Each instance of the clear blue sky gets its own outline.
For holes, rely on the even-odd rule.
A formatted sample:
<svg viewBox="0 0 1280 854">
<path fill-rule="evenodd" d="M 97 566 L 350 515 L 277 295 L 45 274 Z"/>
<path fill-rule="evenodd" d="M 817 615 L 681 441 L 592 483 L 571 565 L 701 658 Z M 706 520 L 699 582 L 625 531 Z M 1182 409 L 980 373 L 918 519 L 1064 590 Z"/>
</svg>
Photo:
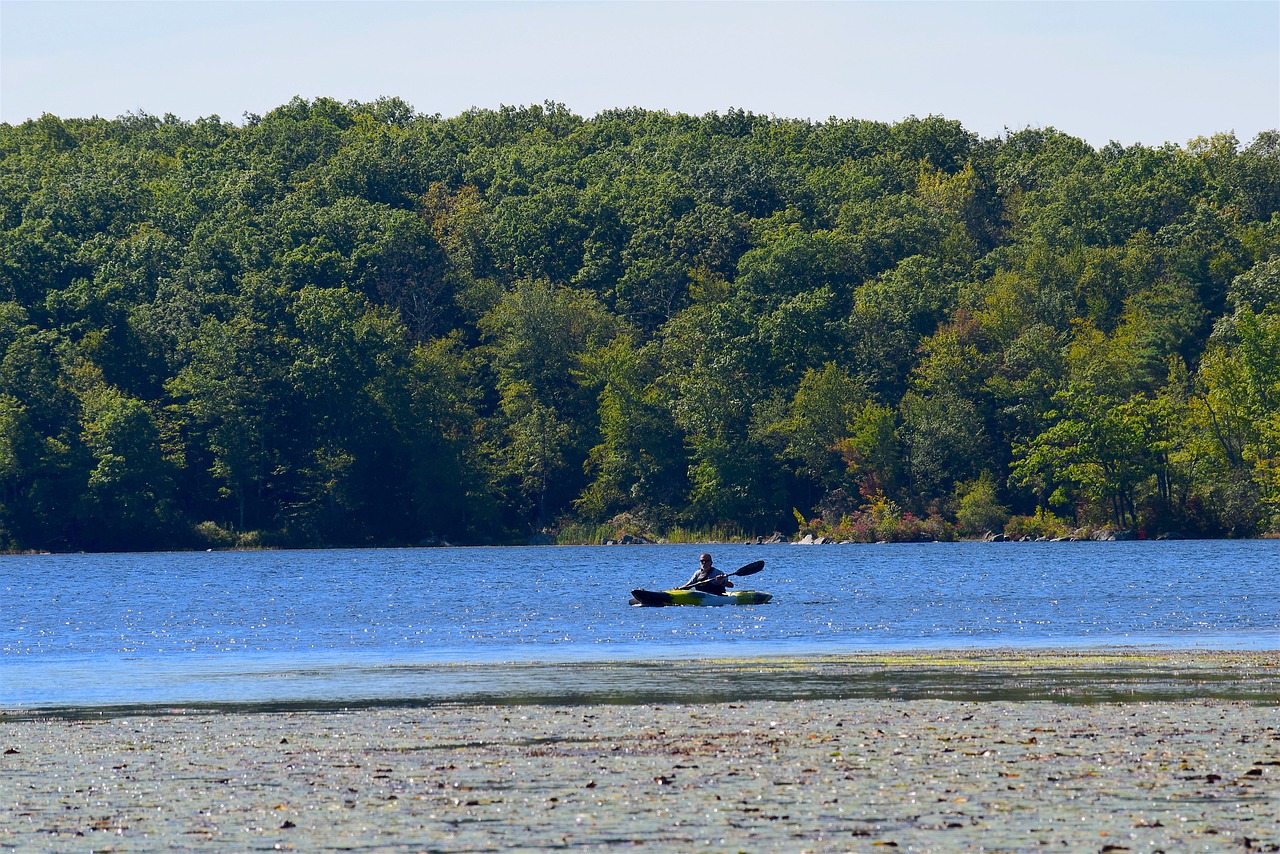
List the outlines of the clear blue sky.
<svg viewBox="0 0 1280 854">
<path fill-rule="evenodd" d="M 0 0 L 0 121 L 15 123 L 49 112 L 63 117 L 114 116 L 137 111 L 192 119 L 215 114 L 238 123 L 245 113 L 262 114 L 296 96 L 368 101 L 384 95 L 401 97 L 422 112 L 452 116 L 471 108 L 559 101 L 586 118 L 608 108 L 633 106 L 699 114 L 736 108 L 782 117 L 899 120 L 907 116 L 943 115 L 988 138 L 1022 128 L 1052 126 L 1099 146 L 1107 143 L 1182 144 L 1197 136 L 1230 131 L 1247 143 L 1260 131 L 1280 127 L 1280 0 L 1149 2 L 575 2 L 283 2 L 172 0 L 145 2 Z"/>
</svg>

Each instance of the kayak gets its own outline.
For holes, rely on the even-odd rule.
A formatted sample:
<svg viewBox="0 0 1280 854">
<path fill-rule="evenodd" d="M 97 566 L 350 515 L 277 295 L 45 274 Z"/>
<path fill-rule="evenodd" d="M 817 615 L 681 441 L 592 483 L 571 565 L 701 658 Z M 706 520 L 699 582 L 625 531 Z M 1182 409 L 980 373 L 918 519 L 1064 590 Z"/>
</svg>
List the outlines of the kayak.
<svg viewBox="0 0 1280 854">
<path fill-rule="evenodd" d="M 682 590 L 676 589 L 658 592 L 638 589 L 632 591 L 632 604 L 651 607 L 681 605 L 705 606 L 742 605 L 762 604 L 771 601 L 772 595 L 768 593 L 746 590 L 729 592 L 723 596 L 695 590 Z"/>
</svg>

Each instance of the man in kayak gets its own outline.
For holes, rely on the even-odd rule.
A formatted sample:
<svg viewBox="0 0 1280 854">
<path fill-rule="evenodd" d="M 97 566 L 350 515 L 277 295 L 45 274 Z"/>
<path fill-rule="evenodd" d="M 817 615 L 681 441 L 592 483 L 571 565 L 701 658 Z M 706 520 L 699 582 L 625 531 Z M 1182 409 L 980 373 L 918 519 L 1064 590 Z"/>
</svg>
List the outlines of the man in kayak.
<svg viewBox="0 0 1280 854">
<path fill-rule="evenodd" d="M 727 575 L 713 566 L 711 555 L 704 552 L 700 557 L 700 567 L 691 579 L 681 589 L 692 589 L 721 596 L 726 595 L 726 588 L 734 585 Z"/>
</svg>

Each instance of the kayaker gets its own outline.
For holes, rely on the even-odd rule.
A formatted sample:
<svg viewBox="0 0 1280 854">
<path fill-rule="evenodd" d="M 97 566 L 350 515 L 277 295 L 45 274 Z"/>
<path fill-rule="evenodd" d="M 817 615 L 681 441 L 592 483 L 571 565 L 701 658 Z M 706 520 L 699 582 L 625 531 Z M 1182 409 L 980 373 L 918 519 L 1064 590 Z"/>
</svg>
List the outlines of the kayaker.
<svg viewBox="0 0 1280 854">
<path fill-rule="evenodd" d="M 703 553 L 700 557 L 700 567 L 691 579 L 682 589 L 692 589 L 721 596 L 726 595 L 726 588 L 735 586 L 727 575 L 713 566 L 711 554 Z"/>
</svg>

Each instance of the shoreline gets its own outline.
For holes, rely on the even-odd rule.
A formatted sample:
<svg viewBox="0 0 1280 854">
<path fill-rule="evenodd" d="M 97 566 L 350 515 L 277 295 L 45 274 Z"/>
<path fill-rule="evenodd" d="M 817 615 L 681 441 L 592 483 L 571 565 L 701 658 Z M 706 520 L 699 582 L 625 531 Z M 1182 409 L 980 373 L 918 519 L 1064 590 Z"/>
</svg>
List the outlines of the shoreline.
<svg viewBox="0 0 1280 854">
<path fill-rule="evenodd" d="M 315 710 L 209 711 L 177 708 L 98 717 L 0 716 L 0 848 L 55 851 L 244 850 L 255 848 L 448 852 L 633 847 L 717 851 L 1032 850 L 1048 846 L 1078 850 L 1280 850 L 1280 651 L 1016 650 L 998 649 L 699 662 L 668 677 L 689 680 L 730 669 L 787 687 L 797 671 L 847 681 L 876 677 L 885 682 L 883 696 L 577 704 L 457 703 Z M 972 699 L 938 693 L 965 680 L 1018 682 L 1033 689 L 1020 698 Z M 1086 687 L 1124 679 L 1164 691 L 1156 699 L 1088 700 Z M 1214 693 L 1229 684 L 1263 686 L 1251 699 L 1224 699 Z M 936 697 L 902 691 L 925 673 Z"/>
<path fill-rule="evenodd" d="M 339 712 L 354 709 L 423 708 L 444 705 L 576 706 L 776 700 L 861 700 L 1046 701 L 1075 704 L 1171 700 L 1216 700 L 1280 706 L 1280 649 L 1213 649 L 1136 646 L 1063 646 L 919 649 L 688 658 L 650 658 L 567 661 L 463 662 L 387 662 L 362 665 L 278 664 L 267 669 L 194 672 L 181 677 L 192 693 L 169 687 L 148 695 L 139 683 L 114 699 L 64 705 L 50 702 L 0 706 L 0 720 L 52 718 L 81 719 L 195 713 Z M 237 681 L 235 700 L 216 692 L 229 680 Z"/>
<path fill-rule="evenodd" d="M 419 708 L 446 705 L 576 706 L 598 704 L 629 705 L 762 700 L 922 699 L 1023 702 L 1040 700 L 1078 704 L 1151 700 L 1225 700 L 1280 706 L 1280 651 L 1259 649 L 1188 649 L 1108 646 L 1027 648 L 1005 647 L 673 658 L 447 663 L 386 662 L 361 665 L 276 664 L 263 670 L 198 671 L 174 677 L 143 670 L 164 687 L 147 689 L 138 673 L 116 674 L 127 686 L 113 695 L 109 689 L 95 701 L 60 705 L 55 702 L 0 705 L 0 721 L 30 718 L 100 719 L 105 717 L 207 713 L 336 712 L 365 708 Z"/>
<path fill-rule="evenodd" d="M 1010 543 L 1035 544 L 1063 544 L 1134 542 L 1157 543 L 1200 541 L 1250 542 L 1280 540 L 1280 532 L 1266 531 L 1249 537 L 1217 536 L 1090 537 L 1020 538 L 989 539 L 985 537 L 958 537 L 948 540 L 869 541 L 837 541 L 827 538 L 807 542 L 800 536 L 778 540 L 757 536 L 740 539 L 674 540 L 663 539 L 593 542 L 551 542 L 517 541 L 497 543 L 456 543 L 445 541 L 436 544 L 412 543 L 369 545 L 209 546 L 163 548 L 141 551 L 86 552 L 81 550 L 55 551 L 40 549 L 0 550 L 0 556 L 48 556 L 78 554 L 118 555 L 125 554 L 247 553 L 285 551 L 354 551 L 399 550 L 491 549 L 554 548 L 613 548 L 631 546 L 685 546 L 695 548 L 738 546 L 865 546 L 973 544 L 977 543 L 999 545 Z"/>
</svg>

